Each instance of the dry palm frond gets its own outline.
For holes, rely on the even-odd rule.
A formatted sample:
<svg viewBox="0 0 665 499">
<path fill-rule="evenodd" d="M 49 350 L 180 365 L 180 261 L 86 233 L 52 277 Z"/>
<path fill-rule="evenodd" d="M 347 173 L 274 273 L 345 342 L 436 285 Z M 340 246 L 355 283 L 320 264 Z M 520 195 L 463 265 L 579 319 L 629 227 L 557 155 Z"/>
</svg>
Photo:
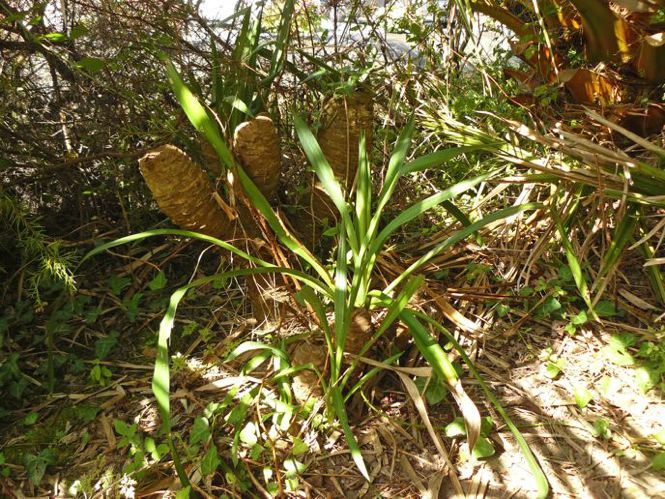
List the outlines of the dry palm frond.
<svg viewBox="0 0 665 499">
<path fill-rule="evenodd" d="M 235 130 L 233 147 L 235 155 L 264 196 L 269 199 L 275 195 L 281 172 L 281 157 L 278 134 L 273 122 L 269 117 L 261 115 L 253 119 L 240 124 Z"/>
<path fill-rule="evenodd" d="M 581 104 L 593 104 L 598 103 L 604 106 L 615 104 L 621 101 L 622 93 L 622 89 L 618 82 L 612 80 L 605 75 L 582 68 L 580 69 L 568 69 L 559 71 L 559 79 L 565 86 L 572 96 L 575 102 Z"/>
<path fill-rule="evenodd" d="M 139 161 L 140 170 L 160 209 L 177 225 L 184 229 L 200 232 L 214 237 L 225 238 L 231 234 L 233 223 L 214 200 L 214 189 L 204 172 L 183 151 L 172 145 L 164 145 L 142 157 Z"/>
<path fill-rule="evenodd" d="M 661 83 L 665 82 L 665 65 L 662 64 L 665 57 L 665 32 L 661 32 L 646 37 L 642 40 L 638 57 L 636 63 L 639 74 L 643 76 L 648 81 L 655 83 Z"/>
</svg>

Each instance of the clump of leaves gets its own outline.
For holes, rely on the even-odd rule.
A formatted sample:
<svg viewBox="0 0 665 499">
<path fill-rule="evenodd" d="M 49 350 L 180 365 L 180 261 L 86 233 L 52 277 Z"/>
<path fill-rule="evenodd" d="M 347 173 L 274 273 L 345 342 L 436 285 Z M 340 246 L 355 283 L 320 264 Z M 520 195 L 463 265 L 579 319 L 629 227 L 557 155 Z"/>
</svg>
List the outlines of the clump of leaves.
<svg viewBox="0 0 665 499">
<path fill-rule="evenodd" d="M 477 460 L 490 457 L 496 453 L 495 449 L 489 437 L 494 426 L 494 422 L 492 418 L 488 416 L 482 419 L 480 437 L 477 441 L 470 456 L 468 450 L 468 445 L 460 451 L 460 459 L 464 461 L 471 459 Z M 453 438 L 466 437 L 467 434 L 463 418 L 457 416 L 453 421 L 446 426 L 444 430 L 446 437 Z"/>
<path fill-rule="evenodd" d="M 138 471 L 151 462 L 159 462 L 169 451 L 169 446 L 163 443 L 159 444 L 151 437 L 143 437 L 139 432 L 137 423 L 130 425 L 119 419 L 114 419 L 113 423 L 115 431 L 121 438 L 117 444 L 118 448 L 128 448 L 129 459 L 125 464 L 123 472 L 128 473 L 132 473 Z"/>
<path fill-rule="evenodd" d="M 561 358 L 557 355 L 553 353 L 553 349 L 551 347 L 547 347 L 540 352 L 539 359 L 545 363 L 545 369 L 544 373 L 548 378 L 553 379 L 557 378 L 561 373 L 566 365 L 565 360 Z"/>
<path fill-rule="evenodd" d="M 665 373 L 665 341 L 652 342 L 648 341 L 640 343 L 638 348 L 638 339 L 633 333 L 620 333 L 612 335 L 608 344 L 601 352 L 604 357 L 615 365 L 626 367 L 634 367 L 637 385 L 644 394 L 658 385 L 664 386 L 663 377 Z"/>
<path fill-rule="evenodd" d="M 11 247 L 3 247 L 9 242 L 18 249 L 21 261 L 19 265 L 28 269 L 28 291 L 39 309 L 42 305 L 40 290 L 44 284 L 57 283 L 70 290 L 76 289 L 72 270 L 75 258 L 74 253 L 62 251 L 62 241 L 54 240 L 45 235 L 43 226 L 35 218 L 31 216 L 26 207 L 0 188 L 0 224 L 4 229 L 0 234 L 0 252 L 14 253 Z"/>
</svg>

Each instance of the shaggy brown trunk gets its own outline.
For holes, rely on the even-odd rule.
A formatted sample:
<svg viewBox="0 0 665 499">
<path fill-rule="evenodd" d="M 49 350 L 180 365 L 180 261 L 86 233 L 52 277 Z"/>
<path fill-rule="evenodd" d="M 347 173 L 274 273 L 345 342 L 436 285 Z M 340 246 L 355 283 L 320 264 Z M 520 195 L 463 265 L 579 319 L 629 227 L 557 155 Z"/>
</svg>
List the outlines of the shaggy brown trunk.
<svg viewBox="0 0 665 499">
<path fill-rule="evenodd" d="M 182 228 L 219 238 L 228 238 L 233 232 L 233 223 L 215 200 L 213 196 L 215 191 L 206 174 L 183 151 L 172 145 L 164 145 L 142 157 L 139 161 L 139 168 L 159 207 L 174 223 Z"/>
<path fill-rule="evenodd" d="M 346 340 L 344 348 L 345 352 L 358 355 L 362 349 L 370 340 L 374 332 L 370 310 L 364 309 L 357 309 L 353 314 L 349 331 Z"/>
<path fill-rule="evenodd" d="M 217 153 L 214 148 L 210 143 L 203 139 L 199 143 L 201 155 L 203 162 L 203 164 L 210 173 L 218 177 L 223 173 L 223 169 Z"/>
<path fill-rule="evenodd" d="M 312 363 L 323 375 L 326 364 L 327 354 L 325 345 L 317 344 L 313 344 L 303 340 L 296 345 L 291 355 L 291 362 L 292 368 Z M 294 395 L 297 401 L 303 404 L 311 397 L 321 397 L 323 394 L 318 376 L 313 370 L 302 370 L 293 376 L 292 387 Z"/>
<path fill-rule="evenodd" d="M 366 309 L 357 309 L 353 315 L 344 350 L 348 353 L 358 355 L 372 337 L 374 330 L 370 311 Z M 323 375 L 327 357 L 327 348 L 325 344 L 302 341 L 296 345 L 291 355 L 291 362 L 292 368 L 312 363 Z M 294 376 L 292 384 L 294 395 L 299 402 L 303 403 L 312 396 L 320 397 L 322 394 L 319 380 L 317 374 L 310 370 L 303 370 Z M 330 329 L 334 329 L 333 324 Z"/>
<path fill-rule="evenodd" d="M 361 132 L 365 132 L 367 152 L 371 149 L 373 129 L 373 107 L 371 95 L 364 91 L 358 91 L 350 96 L 334 98 L 324 107 L 322 125 L 317 137 L 318 142 L 335 175 L 348 192 L 351 187 L 357 173 L 359 145 Z M 303 242 L 312 250 L 320 244 L 323 230 L 326 226 L 335 226 L 337 218 L 337 210 L 319 184 L 311 177 L 310 186 L 296 202 L 299 210 L 292 219 L 294 228 Z"/>
<path fill-rule="evenodd" d="M 262 115 L 241 124 L 234 131 L 233 149 L 234 154 L 252 180 L 267 199 L 271 199 L 275 195 L 281 174 L 281 155 L 278 134 L 273 122 L 269 117 Z"/>
<path fill-rule="evenodd" d="M 371 150 L 373 127 L 373 105 L 371 96 L 365 91 L 357 91 L 351 95 L 331 100 L 324 108 L 323 126 L 319 132 L 317 138 L 323 152 L 335 174 L 344 186 L 348 189 L 355 178 L 358 165 L 359 144 L 361 132 L 365 133 L 367 151 Z"/>
<path fill-rule="evenodd" d="M 291 218 L 293 223 L 293 228 L 299 238 L 308 248 L 313 249 L 322 246 L 322 235 L 324 228 L 335 225 L 337 217 L 337 212 L 336 208 L 323 189 L 320 185 L 312 180 L 311 186 L 296 199 L 295 203 L 297 211 Z"/>
<path fill-rule="evenodd" d="M 147 154 L 139 160 L 140 170 L 161 210 L 179 227 L 225 240 L 235 239 L 235 233 L 245 233 L 251 238 L 260 237 L 261 231 L 249 210 L 242 204 L 236 205 L 236 217 L 232 220 L 215 199 L 215 190 L 205 173 L 183 151 L 172 145 L 165 145 Z M 269 298 L 274 287 L 270 276 L 258 275 L 247 279 L 248 293 L 257 319 L 262 320 L 275 315 L 275 302 Z M 258 163 L 261 158 L 257 155 L 252 159 Z M 271 256 L 263 254 L 264 259 Z"/>
<path fill-rule="evenodd" d="M 269 200 L 275 197 L 281 173 L 282 163 L 279 136 L 272 120 L 267 115 L 260 115 L 239 125 L 234 131 L 233 152 L 235 157 L 264 196 Z M 278 317 L 282 308 L 280 303 L 274 299 L 275 293 L 274 277 L 267 275 L 255 275 L 247 280 L 249 297 L 253 307 L 254 314 L 257 320 L 262 321 Z M 255 225 L 247 231 L 250 237 L 257 237 L 261 234 L 259 227 Z M 271 256 L 268 252 L 259 250 L 260 256 L 264 259 L 270 260 Z"/>
</svg>

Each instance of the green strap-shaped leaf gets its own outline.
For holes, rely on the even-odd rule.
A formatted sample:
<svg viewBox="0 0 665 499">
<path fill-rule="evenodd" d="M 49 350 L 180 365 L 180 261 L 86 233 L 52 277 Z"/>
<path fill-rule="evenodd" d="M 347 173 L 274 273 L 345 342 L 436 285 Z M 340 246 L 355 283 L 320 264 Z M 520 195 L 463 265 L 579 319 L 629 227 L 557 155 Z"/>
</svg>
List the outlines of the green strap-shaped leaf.
<svg viewBox="0 0 665 499">
<path fill-rule="evenodd" d="M 335 355 L 331 367 L 331 379 L 336 380 L 340 372 L 343 358 L 344 348 L 346 337 L 350 324 L 351 313 L 349 309 L 348 292 L 346 254 L 346 238 L 342 235 L 338 241 L 337 262 L 335 273 L 334 309 L 335 321 L 334 328 L 335 336 L 334 340 L 335 350 Z M 342 219 L 342 234 L 345 223 Z"/>
<path fill-rule="evenodd" d="M 355 256 L 358 254 L 358 247 L 357 232 L 354 228 L 349 209 L 345 199 L 344 193 L 340 184 L 335 176 L 316 139 L 304 121 L 297 114 L 294 118 L 295 128 L 301 144 L 306 155 L 324 189 L 336 207 L 345 225 L 345 232 L 348 237 L 350 246 Z"/>
<path fill-rule="evenodd" d="M 369 162 L 367 155 L 365 134 L 362 131 L 359 142 L 359 160 L 356 193 L 356 204 L 355 209 L 357 221 L 358 240 L 361 241 L 364 237 L 368 229 L 371 216 L 372 193 L 371 176 Z"/>
<path fill-rule="evenodd" d="M 378 235 L 370 248 L 370 253 L 377 253 L 387 238 L 395 232 L 400 227 L 408 223 L 432 208 L 455 197 L 461 193 L 474 187 L 481 182 L 487 179 L 490 175 L 485 175 L 469 180 L 458 183 L 442 191 L 417 202 L 402 212 L 389 222 L 383 230 Z"/>
<path fill-rule="evenodd" d="M 593 308 L 587 282 L 582 271 L 581 266 L 575 252 L 565 227 L 561 219 L 553 208 L 550 212 L 557 227 L 570 269 L 579 292 L 594 318 L 597 319 L 595 312 L 593 312 Z"/>
<path fill-rule="evenodd" d="M 435 320 L 420 312 L 412 311 L 416 316 L 432 325 L 444 335 L 448 341 L 450 341 L 468 366 L 470 372 L 478 382 L 486 396 L 494 406 L 515 438 L 530 468 L 532 474 L 536 482 L 537 494 L 537 499 L 543 499 L 547 497 L 549 493 L 549 486 L 548 481 L 530 447 L 519 430 L 512 421 L 507 412 L 485 382 L 473 363 L 459 343 L 450 332 Z"/>
<path fill-rule="evenodd" d="M 241 166 L 236 163 L 225 141 L 220 134 L 216 124 L 208 114 L 195 96 L 182 81 L 174 66 L 168 61 L 167 72 L 172 86 L 178 100 L 189 119 L 196 128 L 204 134 L 206 138 L 213 146 L 226 167 L 230 169 L 237 174 L 243 188 L 252 202 L 253 206 L 261 213 L 282 243 L 312 266 L 322 280 L 332 288 L 332 282 L 328 273 L 321 264 L 302 243 L 295 238 L 284 226 L 266 199 Z"/>
<path fill-rule="evenodd" d="M 544 205 L 538 203 L 529 203 L 498 210 L 490 214 L 469 226 L 459 230 L 429 251 L 412 264 L 393 281 L 384 291 L 386 294 L 390 294 L 404 279 L 430 260 L 435 256 L 482 228 L 498 220 L 512 216 L 523 211 L 539 209 Z"/>
<path fill-rule="evenodd" d="M 492 146 L 492 144 L 484 144 L 480 145 L 476 145 L 453 147 L 434 152 L 420 157 L 405 164 L 402 169 L 401 175 L 425 170 L 431 168 L 437 167 L 455 158 L 460 155 L 468 152 L 472 152 L 485 149 Z M 497 143 L 495 144 L 497 147 L 501 144 Z"/>
<path fill-rule="evenodd" d="M 176 69 L 171 62 L 167 62 L 166 68 L 169 81 L 176 95 L 177 99 L 191 123 L 199 132 L 203 133 L 206 139 L 213 147 L 227 168 L 233 168 L 235 164 L 233 157 L 226 143 L 222 138 L 218 130 L 216 123 L 211 119 L 206 110 L 200 103 L 197 98 L 189 89 L 182 80 Z"/>
</svg>

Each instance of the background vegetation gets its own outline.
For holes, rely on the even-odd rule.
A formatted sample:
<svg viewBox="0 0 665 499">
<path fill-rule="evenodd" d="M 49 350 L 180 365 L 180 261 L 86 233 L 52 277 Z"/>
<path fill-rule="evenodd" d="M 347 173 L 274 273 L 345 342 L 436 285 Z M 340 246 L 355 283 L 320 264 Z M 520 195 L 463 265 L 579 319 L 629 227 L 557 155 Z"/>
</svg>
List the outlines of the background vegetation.
<svg viewBox="0 0 665 499">
<path fill-rule="evenodd" d="M 521 496 L 654 497 L 664 494 L 665 283 L 663 279 L 665 220 L 665 5 L 662 1 L 546 0 L 537 2 L 489 1 L 240 1 L 222 17 L 202 2 L 0 1 L 0 297 L 0 496 L 135 497 L 159 493 L 171 497 L 326 496 Z"/>
</svg>

